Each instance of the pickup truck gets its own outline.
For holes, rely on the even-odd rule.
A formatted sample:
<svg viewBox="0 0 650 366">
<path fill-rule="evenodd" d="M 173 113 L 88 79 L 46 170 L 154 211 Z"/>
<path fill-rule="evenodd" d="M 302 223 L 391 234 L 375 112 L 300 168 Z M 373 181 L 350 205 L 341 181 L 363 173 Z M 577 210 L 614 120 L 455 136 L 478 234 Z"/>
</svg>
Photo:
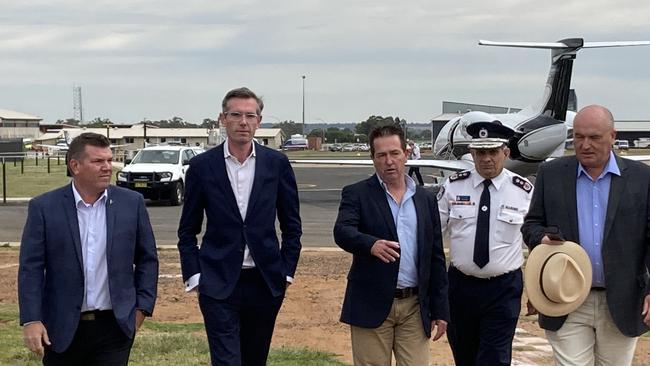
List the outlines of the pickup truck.
<svg viewBox="0 0 650 366">
<path fill-rule="evenodd" d="M 127 159 L 127 165 L 117 173 L 116 182 L 118 186 L 141 192 L 145 198 L 153 200 L 169 200 L 172 205 L 179 205 L 183 203 L 185 177 L 190 160 L 201 151 L 194 148 L 185 146 L 152 146 L 141 149 L 129 163 Z"/>
</svg>

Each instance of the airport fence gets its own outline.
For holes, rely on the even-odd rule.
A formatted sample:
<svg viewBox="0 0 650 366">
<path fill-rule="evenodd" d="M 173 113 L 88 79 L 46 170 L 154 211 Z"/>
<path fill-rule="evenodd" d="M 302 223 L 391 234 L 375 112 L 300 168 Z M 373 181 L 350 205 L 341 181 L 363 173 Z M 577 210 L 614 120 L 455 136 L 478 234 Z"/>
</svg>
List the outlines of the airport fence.
<svg viewBox="0 0 650 366">
<path fill-rule="evenodd" d="M 8 176 L 8 171 L 7 167 L 13 165 L 12 174 L 25 174 L 25 166 L 34 167 L 36 172 L 40 173 L 53 174 L 53 166 L 65 165 L 65 154 L 50 154 L 43 152 L 28 151 L 30 152 L 6 152 L 0 153 L 0 158 L 2 165 L 2 202 L 6 204 L 7 200 Z M 56 169 L 55 174 L 60 174 L 60 169 Z M 66 174 L 67 170 L 65 168 L 62 174 Z"/>
</svg>

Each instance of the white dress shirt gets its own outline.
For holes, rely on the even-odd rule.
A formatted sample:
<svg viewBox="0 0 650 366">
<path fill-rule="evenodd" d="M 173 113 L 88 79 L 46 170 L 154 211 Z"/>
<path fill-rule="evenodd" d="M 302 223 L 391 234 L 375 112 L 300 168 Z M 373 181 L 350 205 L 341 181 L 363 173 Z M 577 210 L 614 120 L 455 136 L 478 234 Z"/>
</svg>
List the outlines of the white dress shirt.
<svg viewBox="0 0 650 366">
<path fill-rule="evenodd" d="M 236 157 L 230 154 L 228 146 L 228 140 L 224 145 L 224 156 L 226 168 L 231 187 L 237 203 L 242 220 L 246 218 L 248 204 L 252 188 L 255 175 L 255 160 L 256 158 L 255 145 L 253 142 L 251 153 L 242 164 Z M 243 261 L 242 268 L 254 268 L 255 264 L 247 244 L 245 243 L 244 257 Z"/>
<path fill-rule="evenodd" d="M 496 177 L 492 179 L 489 188 L 490 196 L 489 261 L 483 268 L 479 268 L 473 261 L 474 246 L 480 198 L 483 190 L 483 178 L 473 169 L 468 172 L 459 173 L 446 180 L 438 194 L 438 204 L 442 229 L 443 233 L 448 234 L 450 241 L 450 263 L 466 275 L 482 278 L 492 278 L 519 269 L 524 261 L 521 228 L 532 197 L 532 186 L 529 181 L 505 169 Z"/>
<path fill-rule="evenodd" d="M 106 189 L 99 199 L 92 204 L 86 203 L 78 192 L 73 181 L 72 187 L 75 200 L 82 251 L 85 289 L 81 311 L 104 310 L 112 309 L 109 290 L 106 255 L 107 236 L 106 223 L 106 204 L 108 197 Z"/>
<path fill-rule="evenodd" d="M 255 166 L 256 158 L 255 143 L 252 143 L 252 150 L 250 154 L 243 163 L 240 163 L 236 157 L 230 154 L 228 146 L 228 139 L 223 143 L 224 149 L 224 156 L 226 168 L 231 187 L 237 203 L 242 220 L 245 220 L 250 196 L 255 176 Z M 242 263 L 242 268 L 254 268 L 256 265 L 246 242 L 245 245 L 243 262 Z M 199 284 L 200 274 L 199 272 L 188 279 L 185 283 L 185 291 L 188 292 L 194 289 Z M 287 281 L 292 282 L 294 278 L 287 276 Z"/>
</svg>

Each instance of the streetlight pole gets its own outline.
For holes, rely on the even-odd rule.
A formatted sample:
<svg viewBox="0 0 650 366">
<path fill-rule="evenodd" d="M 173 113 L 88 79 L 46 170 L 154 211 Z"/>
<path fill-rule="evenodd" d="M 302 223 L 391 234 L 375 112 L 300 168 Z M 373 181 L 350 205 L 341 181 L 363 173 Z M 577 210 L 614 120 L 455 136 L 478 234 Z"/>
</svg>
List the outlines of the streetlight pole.
<svg viewBox="0 0 650 366">
<path fill-rule="evenodd" d="M 302 135 L 305 136 L 305 80 L 306 76 L 304 75 L 302 75 Z"/>
</svg>

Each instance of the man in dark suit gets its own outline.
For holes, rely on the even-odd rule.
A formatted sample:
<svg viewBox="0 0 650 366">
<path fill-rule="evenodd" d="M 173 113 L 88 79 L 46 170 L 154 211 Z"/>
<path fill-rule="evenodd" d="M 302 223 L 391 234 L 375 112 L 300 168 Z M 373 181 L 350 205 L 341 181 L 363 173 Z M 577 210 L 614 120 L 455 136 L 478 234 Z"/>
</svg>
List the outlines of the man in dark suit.
<svg viewBox="0 0 650 366">
<path fill-rule="evenodd" d="M 226 142 L 192 159 L 187 173 L 185 202 L 178 230 L 182 272 L 187 291 L 198 289 L 200 306 L 205 322 L 213 365 L 265 365 L 277 315 L 283 301 L 286 287 L 292 282 L 300 252 L 301 221 L 299 215 L 299 201 L 294 173 L 285 155 L 253 142 L 253 136 L 261 121 L 263 102 L 248 88 L 240 88 L 229 91 L 223 101 L 219 121 L 226 127 L 227 138 Z M 208 218 L 200 249 L 196 237 L 201 232 L 204 213 Z M 275 227 L 276 216 L 282 232 L 282 244 L 278 242 Z"/>
<path fill-rule="evenodd" d="M 406 143 L 402 130 L 393 125 L 374 129 L 369 136 L 370 150 L 376 172 L 371 178 L 343 188 L 339 212 L 334 229 L 334 239 L 339 246 L 353 255 L 340 321 L 351 325 L 352 348 L 355 365 L 390 365 L 393 351 L 398 365 L 429 365 L 429 345 L 432 329 L 436 330 L 433 340 L 437 340 L 445 333 L 449 316 L 447 289 L 447 278 L 437 204 L 434 196 L 415 184 L 405 173 Z"/>
<path fill-rule="evenodd" d="M 30 201 L 20 249 L 20 265 L 18 275 L 20 318 L 27 348 L 42 356 L 44 365 L 127 365 L 134 335 L 146 316 L 152 315 L 156 296 L 158 273 L 158 263 L 154 237 L 142 196 L 135 192 L 109 185 L 112 173 L 112 154 L 109 140 L 104 136 L 92 133 L 83 133 L 70 142 L 68 168 L 72 175 L 72 183 L 34 198 Z"/>
<path fill-rule="evenodd" d="M 557 240 L 567 240 L 579 243 L 588 253 L 593 270 L 591 291 L 584 303 L 578 309 L 563 317 L 539 316 L 540 326 L 544 329 L 553 348 L 556 363 L 560 365 L 630 365 L 633 358 L 637 337 L 648 330 L 650 322 L 650 290 L 645 260 L 650 239 L 650 166 L 616 156 L 611 150 L 616 134 L 612 114 L 602 106 L 592 105 L 582 109 L 574 118 L 573 135 L 576 155 L 560 158 L 540 166 L 530 208 L 522 229 L 524 240 L 531 249 L 541 243 L 553 244 Z"/>
</svg>

